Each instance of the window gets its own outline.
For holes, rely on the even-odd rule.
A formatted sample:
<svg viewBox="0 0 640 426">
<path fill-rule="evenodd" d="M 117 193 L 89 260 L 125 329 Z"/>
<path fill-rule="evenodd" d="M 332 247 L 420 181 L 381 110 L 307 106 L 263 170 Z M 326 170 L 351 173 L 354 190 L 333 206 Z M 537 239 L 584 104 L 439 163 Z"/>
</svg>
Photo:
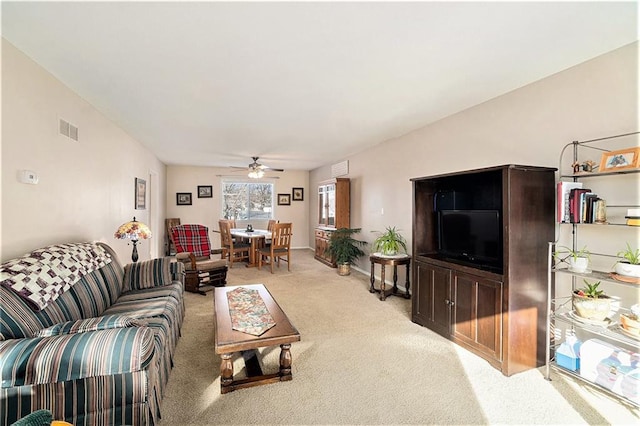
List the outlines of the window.
<svg viewBox="0 0 640 426">
<path fill-rule="evenodd" d="M 222 216 L 226 219 L 246 220 L 265 219 L 271 219 L 273 208 L 273 194 L 274 184 L 262 182 L 246 182 L 239 180 L 227 180 L 222 182 Z"/>
</svg>

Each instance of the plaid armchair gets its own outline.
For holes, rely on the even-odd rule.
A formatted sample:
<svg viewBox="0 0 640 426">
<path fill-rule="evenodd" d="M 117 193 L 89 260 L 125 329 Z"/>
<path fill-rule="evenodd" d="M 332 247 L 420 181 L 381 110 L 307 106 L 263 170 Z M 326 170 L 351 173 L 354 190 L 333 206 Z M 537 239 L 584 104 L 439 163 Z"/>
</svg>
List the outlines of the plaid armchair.
<svg viewBox="0 0 640 426">
<path fill-rule="evenodd" d="M 184 224 L 171 227 L 171 233 L 172 239 L 176 248 L 176 259 L 184 264 L 186 273 L 185 290 L 205 295 L 205 292 L 217 287 L 226 285 L 227 263 L 225 259 L 211 259 L 212 251 L 207 227 L 199 224 Z"/>
</svg>

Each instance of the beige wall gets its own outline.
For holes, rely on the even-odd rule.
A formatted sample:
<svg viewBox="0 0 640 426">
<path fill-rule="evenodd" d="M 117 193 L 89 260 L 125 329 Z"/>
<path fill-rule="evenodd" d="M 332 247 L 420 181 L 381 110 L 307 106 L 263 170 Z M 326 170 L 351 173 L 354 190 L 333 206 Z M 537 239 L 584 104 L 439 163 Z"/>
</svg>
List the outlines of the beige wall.
<svg viewBox="0 0 640 426">
<path fill-rule="evenodd" d="M 351 226 L 362 228 L 361 238 L 372 242 L 376 235 L 370 231 L 381 230 L 390 225 L 397 226 L 410 241 L 412 225 L 412 193 L 411 178 L 462 170 L 509 163 L 558 167 L 560 151 L 564 145 L 574 140 L 583 140 L 640 130 L 638 99 L 638 43 L 634 43 L 439 121 L 396 139 L 385 142 L 371 149 L 349 157 L 351 185 Z M 330 167 L 326 166 L 310 172 L 310 188 L 316 187 L 318 182 L 330 176 Z M 310 218 L 310 242 L 316 219 L 313 213 Z M 316 212 L 317 202 L 312 199 L 310 209 Z M 360 267 L 367 272 L 366 260 L 361 260 Z"/>
<path fill-rule="evenodd" d="M 2 43 L 2 156 L 1 257 L 4 261 L 48 244 L 92 240 L 104 241 L 114 248 L 123 263 L 130 262 L 131 248 L 126 242 L 114 240 L 113 235 L 118 226 L 134 216 L 152 227 L 152 231 L 158 230 L 164 216 L 165 200 L 165 166 L 147 149 L 106 118 L 102 114 L 4 39 Z M 147 210 L 134 210 L 134 177 L 147 179 Z M 138 246 L 142 261 L 162 252 L 162 238 L 151 238 Z M 58 135 L 58 117 L 63 118 L 79 127 L 80 142 Z M 17 172 L 24 169 L 35 171 L 39 176 L 39 182 L 36 186 L 17 182 Z"/>
<path fill-rule="evenodd" d="M 230 168 L 167 166 L 167 190 L 166 207 L 167 217 L 173 217 L 180 218 L 181 223 L 197 223 L 207 226 L 211 231 L 218 230 L 218 220 L 222 218 L 221 189 L 221 176 L 232 176 L 242 179 L 247 177 L 245 173 L 236 173 L 230 174 Z M 307 248 L 311 246 L 308 238 L 309 230 L 309 220 L 308 201 L 310 196 L 308 188 L 309 173 L 305 171 L 288 170 L 281 173 L 272 173 L 279 178 L 271 180 L 275 185 L 274 193 L 292 194 L 292 187 L 302 187 L 304 191 L 304 201 L 291 201 L 291 206 L 274 206 L 274 218 L 282 222 L 293 222 L 293 231 L 292 248 Z M 176 201 L 176 192 L 192 192 L 192 206 L 177 206 Z M 197 185 L 213 185 L 213 198 L 197 198 Z M 266 228 L 266 221 L 251 221 L 245 222 L 239 221 L 237 225 L 243 227 L 250 222 L 255 229 Z M 211 242 L 214 247 L 220 247 L 219 234 L 211 232 Z"/>
</svg>

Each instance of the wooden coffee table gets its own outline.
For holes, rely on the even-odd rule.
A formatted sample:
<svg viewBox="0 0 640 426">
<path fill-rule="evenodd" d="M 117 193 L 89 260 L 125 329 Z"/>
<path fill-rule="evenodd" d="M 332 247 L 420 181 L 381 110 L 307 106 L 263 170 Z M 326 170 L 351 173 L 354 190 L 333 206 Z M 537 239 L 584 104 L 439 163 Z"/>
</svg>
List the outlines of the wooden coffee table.
<svg viewBox="0 0 640 426">
<path fill-rule="evenodd" d="M 249 289 L 253 289 L 258 291 L 276 325 L 261 335 L 257 336 L 232 329 L 227 293 L 238 287 L 221 287 L 215 288 L 214 299 L 215 352 L 221 355 L 221 394 L 227 393 L 239 389 L 265 384 L 292 380 L 291 366 L 292 360 L 290 349 L 291 343 L 300 341 L 300 334 L 290 321 L 266 288 L 261 284 L 239 286 Z M 280 365 L 278 373 L 264 374 L 257 359 L 258 353 L 256 348 L 280 345 L 281 349 L 279 361 Z M 234 380 L 232 357 L 237 352 L 242 353 L 246 366 L 247 378 Z"/>
</svg>

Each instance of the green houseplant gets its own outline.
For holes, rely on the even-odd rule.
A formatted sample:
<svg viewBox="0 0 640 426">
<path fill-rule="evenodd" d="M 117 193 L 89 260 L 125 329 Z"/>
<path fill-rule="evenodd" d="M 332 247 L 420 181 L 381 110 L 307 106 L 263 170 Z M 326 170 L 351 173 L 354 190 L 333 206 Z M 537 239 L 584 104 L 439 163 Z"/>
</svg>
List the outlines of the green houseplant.
<svg viewBox="0 0 640 426">
<path fill-rule="evenodd" d="M 350 275 L 350 265 L 354 264 L 357 259 L 365 254 L 361 248 L 368 243 L 364 241 L 356 240 L 353 235 L 360 232 L 361 228 L 339 228 L 334 231 L 332 231 L 328 248 L 328 253 L 334 258 L 337 265 L 339 275 Z"/>
<path fill-rule="evenodd" d="M 565 262 L 569 264 L 569 269 L 574 272 L 586 272 L 588 268 L 590 257 L 590 253 L 584 245 L 581 249 L 574 249 L 564 246 L 559 246 L 560 250 L 555 251 L 553 256 L 561 262 Z"/>
<path fill-rule="evenodd" d="M 373 243 L 374 251 L 380 252 L 384 255 L 394 255 L 398 253 L 401 247 L 405 252 L 407 251 L 406 240 L 395 227 L 388 226 L 386 229 Z"/>
<path fill-rule="evenodd" d="M 640 278 L 640 249 L 633 250 L 628 242 L 626 244 L 626 248 L 617 253 L 617 256 L 621 258 L 615 265 L 615 272 L 620 275 L 638 278 Z"/>
<path fill-rule="evenodd" d="M 602 321 L 606 319 L 611 309 L 610 298 L 603 292 L 605 291 L 599 289 L 600 281 L 594 283 L 590 283 L 584 279 L 585 287 L 575 290 L 573 294 L 572 301 L 575 312 L 578 316 L 591 320 Z"/>
</svg>

